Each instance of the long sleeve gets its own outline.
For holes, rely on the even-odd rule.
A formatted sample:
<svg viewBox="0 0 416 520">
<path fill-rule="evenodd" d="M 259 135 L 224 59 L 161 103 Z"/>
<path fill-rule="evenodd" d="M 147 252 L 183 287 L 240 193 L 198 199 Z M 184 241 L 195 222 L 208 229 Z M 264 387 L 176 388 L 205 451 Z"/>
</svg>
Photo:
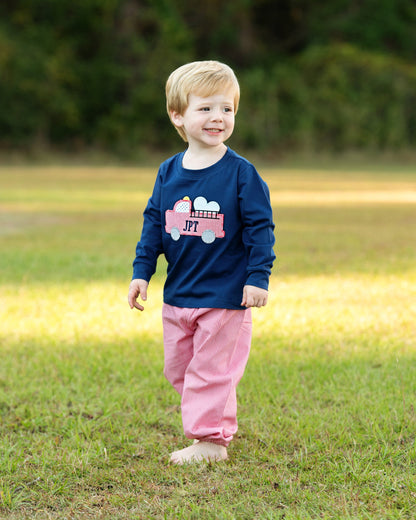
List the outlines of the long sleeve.
<svg viewBox="0 0 416 520">
<path fill-rule="evenodd" d="M 247 274 L 246 285 L 251 285 L 265 289 L 268 289 L 268 283 L 273 263 L 276 257 L 273 251 L 273 246 L 275 241 L 273 217 L 271 208 L 269 191 L 267 185 L 261 178 L 254 168 L 245 169 L 240 173 L 239 184 L 239 192 L 240 208 L 243 225 L 243 232 L 242 239 L 247 252 Z"/>
<path fill-rule="evenodd" d="M 143 215 L 144 218 L 141 238 L 136 247 L 136 256 L 133 265 L 133 279 L 141 278 L 149 281 L 156 269 L 158 256 L 163 252 L 162 237 L 161 211 L 160 206 L 161 197 L 160 188 L 161 182 L 160 175 L 157 176 L 152 196 L 149 200 Z"/>
</svg>

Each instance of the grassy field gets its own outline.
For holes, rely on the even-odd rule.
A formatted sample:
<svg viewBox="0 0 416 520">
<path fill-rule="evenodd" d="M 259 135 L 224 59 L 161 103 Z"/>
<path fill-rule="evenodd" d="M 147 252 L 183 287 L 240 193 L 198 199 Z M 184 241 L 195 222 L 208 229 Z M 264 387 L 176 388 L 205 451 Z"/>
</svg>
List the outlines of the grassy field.
<svg viewBox="0 0 416 520">
<path fill-rule="evenodd" d="M 164 379 L 160 316 L 164 264 L 162 260 L 152 282 L 144 314 L 129 310 L 126 297 L 142 211 L 154 180 L 155 170 L 121 167 L 1 167 L 0 172 L 0 519 L 219 519 L 412 519 L 416 518 L 416 174 L 410 167 L 349 168 L 339 166 L 319 170 L 287 168 L 260 170 L 270 186 L 276 219 L 278 261 L 271 280 L 269 306 L 254 312 L 255 329 L 251 359 L 239 389 L 239 430 L 225 463 L 178 467 L 168 465 L 169 453 L 188 444 L 182 433 L 178 397 Z"/>
</svg>

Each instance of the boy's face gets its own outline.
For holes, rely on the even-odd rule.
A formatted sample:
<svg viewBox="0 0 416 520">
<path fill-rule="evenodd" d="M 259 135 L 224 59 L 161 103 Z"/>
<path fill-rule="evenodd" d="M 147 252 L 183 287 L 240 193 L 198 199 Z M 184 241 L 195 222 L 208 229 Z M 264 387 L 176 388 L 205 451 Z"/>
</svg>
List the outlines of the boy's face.
<svg viewBox="0 0 416 520">
<path fill-rule="evenodd" d="M 187 137 L 189 146 L 215 147 L 220 145 L 226 141 L 231 135 L 233 131 L 235 115 L 234 110 L 234 96 L 233 92 L 225 92 L 206 97 L 201 97 L 194 94 L 189 94 L 188 106 L 183 115 L 175 112 L 171 113 L 172 122 L 178 127 L 182 127 Z"/>
</svg>

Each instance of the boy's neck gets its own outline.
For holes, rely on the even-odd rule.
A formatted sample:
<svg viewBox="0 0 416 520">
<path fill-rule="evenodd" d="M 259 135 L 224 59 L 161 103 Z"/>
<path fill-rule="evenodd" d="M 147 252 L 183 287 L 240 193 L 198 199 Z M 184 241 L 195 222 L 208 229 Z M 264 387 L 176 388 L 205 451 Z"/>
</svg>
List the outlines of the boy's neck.
<svg viewBox="0 0 416 520">
<path fill-rule="evenodd" d="M 227 146 L 223 143 L 217 147 L 213 148 L 212 147 L 208 148 L 201 149 L 201 148 L 196 149 L 190 146 L 189 146 L 184 155 L 182 163 L 182 166 L 187 169 L 191 169 L 197 170 L 206 168 L 218 162 L 225 154 L 227 150 Z"/>
</svg>

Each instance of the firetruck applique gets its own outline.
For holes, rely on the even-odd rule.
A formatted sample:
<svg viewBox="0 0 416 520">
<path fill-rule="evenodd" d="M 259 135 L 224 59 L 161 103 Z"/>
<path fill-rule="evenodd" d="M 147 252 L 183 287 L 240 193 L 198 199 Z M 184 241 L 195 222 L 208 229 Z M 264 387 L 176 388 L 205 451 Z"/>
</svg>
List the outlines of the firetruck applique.
<svg viewBox="0 0 416 520">
<path fill-rule="evenodd" d="M 165 214 L 165 229 L 167 233 L 170 233 L 171 237 L 174 241 L 178 241 L 181 235 L 199 236 L 205 244 L 209 244 L 215 241 L 216 238 L 223 238 L 225 234 L 223 227 L 224 215 L 219 213 L 220 207 L 218 203 L 214 201 L 209 202 L 203 197 L 199 197 L 195 198 L 192 209 L 192 202 L 187 196 L 182 199 L 177 201 L 174 205 L 173 210 L 167 210 Z"/>
</svg>

